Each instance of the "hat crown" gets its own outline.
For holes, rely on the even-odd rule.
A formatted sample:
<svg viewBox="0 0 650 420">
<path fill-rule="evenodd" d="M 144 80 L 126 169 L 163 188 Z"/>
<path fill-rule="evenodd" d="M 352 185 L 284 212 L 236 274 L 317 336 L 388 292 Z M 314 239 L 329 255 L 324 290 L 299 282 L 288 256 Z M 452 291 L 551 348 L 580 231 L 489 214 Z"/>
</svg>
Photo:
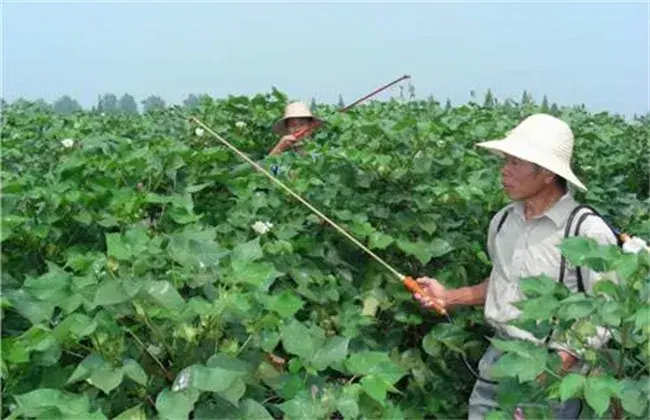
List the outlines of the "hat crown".
<svg viewBox="0 0 650 420">
<path fill-rule="evenodd" d="M 292 118 L 311 117 L 313 116 L 309 107 L 305 103 L 297 101 L 290 103 L 285 107 L 284 118 Z"/>
<path fill-rule="evenodd" d="M 535 114 L 526 118 L 508 134 L 524 143 L 529 147 L 541 153 L 553 155 L 567 164 L 570 164 L 572 157 L 574 141 L 573 132 L 567 123 L 556 117 L 546 114 Z"/>
</svg>

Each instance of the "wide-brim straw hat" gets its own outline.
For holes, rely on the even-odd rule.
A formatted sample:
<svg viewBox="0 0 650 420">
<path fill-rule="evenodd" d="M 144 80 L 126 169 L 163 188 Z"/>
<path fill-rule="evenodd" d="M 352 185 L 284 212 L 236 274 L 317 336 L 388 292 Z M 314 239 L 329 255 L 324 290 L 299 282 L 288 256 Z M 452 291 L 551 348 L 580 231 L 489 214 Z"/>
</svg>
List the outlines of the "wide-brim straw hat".
<svg viewBox="0 0 650 420">
<path fill-rule="evenodd" d="M 500 156 L 510 155 L 526 161 L 534 163 L 558 175 L 580 190 L 586 191 L 587 187 L 580 181 L 571 168 L 574 140 L 573 132 L 567 123 L 553 116 L 546 114 L 535 114 L 526 118 L 503 138 L 478 143 L 476 146 L 484 148 Z"/>
<path fill-rule="evenodd" d="M 324 123 L 324 120 L 313 115 L 310 109 L 305 103 L 301 102 L 292 102 L 287 105 L 285 109 L 284 116 L 273 125 L 272 130 L 276 133 L 280 135 L 285 135 L 289 133 L 286 126 L 285 121 L 291 118 L 310 118 L 321 123 Z"/>
</svg>

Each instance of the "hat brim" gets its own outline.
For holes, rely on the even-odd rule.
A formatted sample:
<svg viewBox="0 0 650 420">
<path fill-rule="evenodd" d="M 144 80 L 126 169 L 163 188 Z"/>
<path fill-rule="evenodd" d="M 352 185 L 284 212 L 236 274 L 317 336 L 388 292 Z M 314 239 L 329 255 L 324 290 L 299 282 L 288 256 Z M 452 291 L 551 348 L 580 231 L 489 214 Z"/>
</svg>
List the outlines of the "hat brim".
<svg viewBox="0 0 650 420">
<path fill-rule="evenodd" d="M 315 122 L 322 124 L 326 122 L 322 119 L 311 115 L 303 115 L 305 116 L 296 115 L 290 116 L 284 117 L 277 121 L 272 127 L 272 131 L 277 134 L 283 136 L 289 134 L 289 133 L 286 127 L 285 121 L 289 119 L 296 118 L 307 118 L 311 119 Z"/>
<path fill-rule="evenodd" d="M 507 137 L 503 139 L 493 140 L 477 143 L 476 147 L 484 148 L 497 156 L 504 157 L 508 155 L 530 162 L 534 163 L 548 170 L 565 179 L 566 181 L 582 191 L 587 191 L 587 187 L 579 180 L 570 167 L 556 158 L 531 149 L 524 146 L 523 143 Z"/>
</svg>

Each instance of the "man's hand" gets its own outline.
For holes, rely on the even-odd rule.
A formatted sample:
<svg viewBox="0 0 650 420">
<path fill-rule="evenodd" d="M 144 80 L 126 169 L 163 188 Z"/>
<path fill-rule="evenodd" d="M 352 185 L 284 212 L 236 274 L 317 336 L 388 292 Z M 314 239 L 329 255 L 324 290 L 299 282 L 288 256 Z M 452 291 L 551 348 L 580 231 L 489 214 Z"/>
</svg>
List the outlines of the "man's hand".
<svg viewBox="0 0 650 420">
<path fill-rule="evenodd" d="M 567 352 L 562 350 L 557 350 L 558 354 L 562 361 L 561 366 L 561 371 L 560 375 L 564 375 L 574 365 L 577 360 L 576 357 Z M 538 383 L 543 384 L 546 379 L 546 372 L 542 372 L 537 378 Z"/>
<path fill-rule="evenodd" d="M 446 311 L 446 289 L 435 279 L 426 277 L 416 278 L 416 282 L 421 285 L 427 296 L 423 296 L 417 293 L 414 296 L 420 303 L 424 307 L 429 309 L 444 310 Z"/>
<path fill-rule="evenodd" d="M 284 150 L 285 150 L 292 147 L 297 143 L 299 142 L 299 139 L 295 137 L 295 136 L 291 134 L 287 134 L 281 138 L 280 142 L 282 145 Z"/>
<path fill-rule="evenodd" d="M 297 139 L 293 134 L 288 134 L 283 136 L 273 149 L 271 150 L 270 155 L 276 155 L 282 153 L 288 149 L 292 147 L 300 141 L 300 139 Z"/>
<path fill-rule="evenodd" d="M 563 373 L 569 370 L 574 364 L 577 360 L 577 358 L 569 353 L 565 351 L 561 350 L 558 350 L 558 354 L 560 357 L 562 361 L 562 369 Z"/>
</svg>

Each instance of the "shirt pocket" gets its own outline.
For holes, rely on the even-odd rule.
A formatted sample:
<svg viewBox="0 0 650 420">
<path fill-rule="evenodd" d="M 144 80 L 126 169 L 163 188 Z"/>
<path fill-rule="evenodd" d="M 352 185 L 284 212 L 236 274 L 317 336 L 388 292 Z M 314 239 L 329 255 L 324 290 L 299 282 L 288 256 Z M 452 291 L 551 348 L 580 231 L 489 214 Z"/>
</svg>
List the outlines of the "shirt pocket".
<svg viewBox="0 0 650 420">
<path fill-rule="evenodd" d="M 512 267 L 517 269 L 513 274 L 520 280 L 523 278 L 544 275 L 557 279 L 560 267 L 561 253 L 558 247 L 561 243 L 563 236 L 563 232 L 557 232 L 544 239 L 540 242 L 528 247 L 520 253 L 518 263 Z"/>
</svg>

